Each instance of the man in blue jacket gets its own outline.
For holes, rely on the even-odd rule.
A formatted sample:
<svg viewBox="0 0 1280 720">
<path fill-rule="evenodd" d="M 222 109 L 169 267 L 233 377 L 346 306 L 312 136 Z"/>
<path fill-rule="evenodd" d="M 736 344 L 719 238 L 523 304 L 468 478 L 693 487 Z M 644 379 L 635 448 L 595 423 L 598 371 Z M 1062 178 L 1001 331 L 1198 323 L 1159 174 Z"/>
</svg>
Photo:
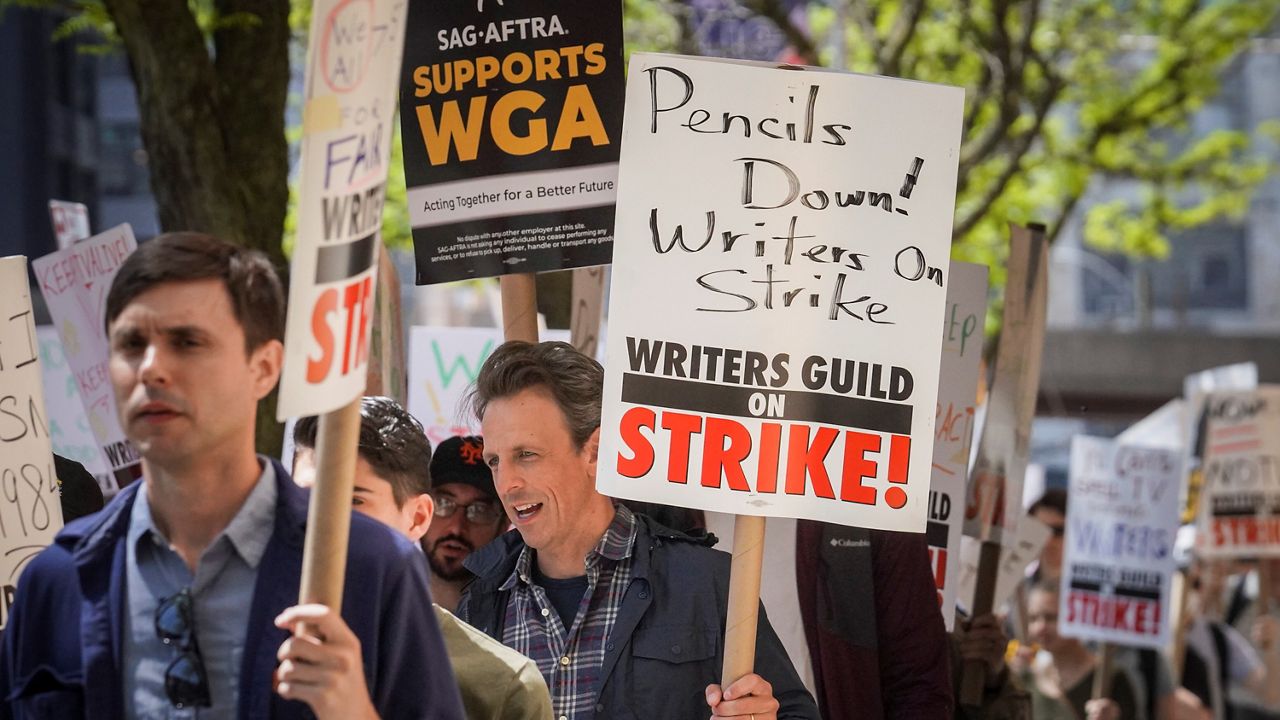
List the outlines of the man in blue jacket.
<svg viewBox="0 0 1280 720">
<path fill-rule="evenodd" d="M 284 294 L 266 258 L 203 234 L 172 233 L 143 244 L 121 267 L 106 298 L 106 322 L 110 346 L 109 370 L 124 431 L 143 457 L 143 481 L 124 489 L 102 512 L 73 522 L 23 571 L 11 610 L 0 661 L 5 717 L 24 718 L 322 718 L 462 718 L 460 702 L 429 602 L 425 564 L 414 547 L 372 519 L 353 516 L 342 616 L 316 605 L 296 606 L 308 501 L 279 464 L 253 453 L 257 402 L 271 391 L 280 375 Z M 306 634 L 291 634 L 299 622 L 306 622 Z"/>
<path fill-rule="evenodd" d="M 601 365 L 564 343 L 508 343 L 498 348 L 483 364 L 472 393 L 472 405 L 482 421 L 485 459 L 514 530 L 469 557 L 466 565 L 477 577 L 464 594 L 458 613 L 463 619 L 537 662 L 551 692 L 554 714 L 561 720 L 734 717 L 772 720 L 776 718 L 817 720 L 818 712 L 761 608 L 754 672 L 723 689 L 718 684 L 722 665 L 730 557 L 709 547 L 715 540 L 687 535 L 663 527 L 596 492 L 595 486 L 603 380 Z"/>
</svg>

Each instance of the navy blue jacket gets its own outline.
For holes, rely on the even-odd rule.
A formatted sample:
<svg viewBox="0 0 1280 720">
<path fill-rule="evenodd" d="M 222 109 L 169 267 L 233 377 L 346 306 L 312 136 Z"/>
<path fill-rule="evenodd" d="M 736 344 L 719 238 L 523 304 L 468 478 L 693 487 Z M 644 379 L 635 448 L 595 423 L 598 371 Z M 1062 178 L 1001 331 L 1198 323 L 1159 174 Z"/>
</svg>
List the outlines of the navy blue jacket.
<svg viewBox="0 0 1280 720">
<path fill-rule="evenodd" d="M 640 719 L 685 720 L 710 716 L 704 692 L 707 685 L 720 682 L 731 556 L 710 548 L 715 536 L 694 537 L 666 528 L 638 513 L 638 530 L 633 553 L 633 575 L 607 643 L 595 716 L 599 720 L 636 720 Z M 514 529 L 470 556 L 464 564 L 478 577 L 468 586 L 458 613 L 463 619 L 501 642 L 509 592 L 498 589 L 512 572 L 525 542 Z M 819 720 L 815 702 L 803 685 L 761 606 L 757 634 L 755 672 L 772 685 L 780 720 Z"/>
<path fill-rule="evenodd" d="M 142 483 L 138 481 L 118 494 L 102 511 L 68 524 L 22 573 L 0 653 L 0 689 L 5 700 L 2 717 L 18 720 L 67 719 L 124 720 L 120 659 L 124 617 L 125 543 L 133 502 Z M 374 705 L 385 720 L 402 718 L 460 720 L 465 716 L 429 598 L 424 557 L 413 546 L 377 521 L 353 513 L 342 615 L 361 643 L 367 683 Z M 276 615 L 297 603 L 309 493 L 295 486 L 283 468 L 273 460 L 278 492 L 275 526 L 260 563 L 252 602 L 245 619 L 247 632 L 240 678 L 239 717 L 247 719 L 313 718 L 306 704 L 281 698 L 271 690 L 277 650 L 288 635 L 272 625 Z"/>
</svg>

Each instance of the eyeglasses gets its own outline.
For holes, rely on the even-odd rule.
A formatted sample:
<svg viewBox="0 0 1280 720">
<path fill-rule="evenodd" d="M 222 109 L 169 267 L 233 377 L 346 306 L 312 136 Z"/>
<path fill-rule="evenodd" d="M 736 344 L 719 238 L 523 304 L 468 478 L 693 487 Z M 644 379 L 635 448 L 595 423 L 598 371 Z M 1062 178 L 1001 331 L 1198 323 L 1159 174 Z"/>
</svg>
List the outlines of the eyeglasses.
<svg viewBox="0 0 1280 720">
<path fill-rule="evenodd" d="M 435 514 L 441 518 L 450 518 L 457 510 L 464 510 L 467 521 L 473 524 L 482 525 L 493 524 L 506 516 L 494 502 L 487 500 L 476 501 L 467 505 L 460 505 L 451 497 L 444 495 L 432 495 L 436 505 Z"/>
<path fill-rule="evenodd" d="M 162 600 L 155 611 L 155 630 L 157 635 L 165 644 L 175 646 L 181 653 L 167 666 L 164 677 L 165 690 L 169 700 L 176 708 L 212 706 L 206 669 L 196 641 L 194 608 L 189 588 L 185 588 L 176 594 Z"/>
</svg>

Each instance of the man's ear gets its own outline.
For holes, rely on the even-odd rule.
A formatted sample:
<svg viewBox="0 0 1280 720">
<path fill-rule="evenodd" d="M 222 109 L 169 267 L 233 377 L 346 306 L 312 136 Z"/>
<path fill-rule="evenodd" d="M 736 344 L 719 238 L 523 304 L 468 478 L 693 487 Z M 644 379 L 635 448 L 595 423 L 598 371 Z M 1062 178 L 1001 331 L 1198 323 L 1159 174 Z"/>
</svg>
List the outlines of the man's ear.
<svg viewBox="0 0 1280 720">
<path fill-rule="evenodd" d="M 586 460 L 589 467 L 589 473 L 594 481 L 598 460 L 600 441 L 600 428 L 597 426 L 584 445 L 583 451 L 586 455 Z"/>
<path fill-rule="evenodd" d="M 279 379 L 282 367 L 283 345 L 279 340 L 272 339 L 264 343 L 251 353 L 249 363 L 256 397 L 260 400 L 272 391 Z"/>
<path fill-rule="evenodd" d="M 425 493 L 415 497 L 409 501 L 413 508 L 412 523 L 408 532 L 409 539 L 415 543 L 419 542 L 427 532 L 434 516 L 434 500 L 430 495 Z"/>
</svg>

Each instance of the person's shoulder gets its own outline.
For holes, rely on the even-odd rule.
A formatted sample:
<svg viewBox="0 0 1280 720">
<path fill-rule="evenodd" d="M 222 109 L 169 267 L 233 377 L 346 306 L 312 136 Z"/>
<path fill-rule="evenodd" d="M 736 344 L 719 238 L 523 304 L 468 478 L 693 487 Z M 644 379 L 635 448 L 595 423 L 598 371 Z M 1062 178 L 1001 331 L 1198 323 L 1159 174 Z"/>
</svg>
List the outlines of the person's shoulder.
<svg viewBox="0 0 1280 720">
<path fill-rule="evenodd" d="M 421 556 L 421 551 L 404 536 L 381 522 L 357 512 L 352 512 L 349 545 L 350 564 L 356 567 L 364 565 L 375 567 L 397 566 Z"/>
<path fill-rule="evenodd" d="M 636 552 L 649 552 L 651 566 L 670 575 L 674 571 L 691 578 L 718 579 L 722 576 L 727 579 L 732 557 L 729 553 L 713 548 L 718 541 L 715 535 L 701 530 L 685 532 L 670 529 L 642 514 L 636 514 L 637 527 Z"/>
<path fill-rule="evenodd" d="M 549 706 L 549 694 L 541 674 L 533 660 L 502 644 L 437 605 L 432 605 L 457 682 L 464 698 L 489 698 L 487 702 L 501 698 L 507 703 L 522 706 Z"/>
</svg>

